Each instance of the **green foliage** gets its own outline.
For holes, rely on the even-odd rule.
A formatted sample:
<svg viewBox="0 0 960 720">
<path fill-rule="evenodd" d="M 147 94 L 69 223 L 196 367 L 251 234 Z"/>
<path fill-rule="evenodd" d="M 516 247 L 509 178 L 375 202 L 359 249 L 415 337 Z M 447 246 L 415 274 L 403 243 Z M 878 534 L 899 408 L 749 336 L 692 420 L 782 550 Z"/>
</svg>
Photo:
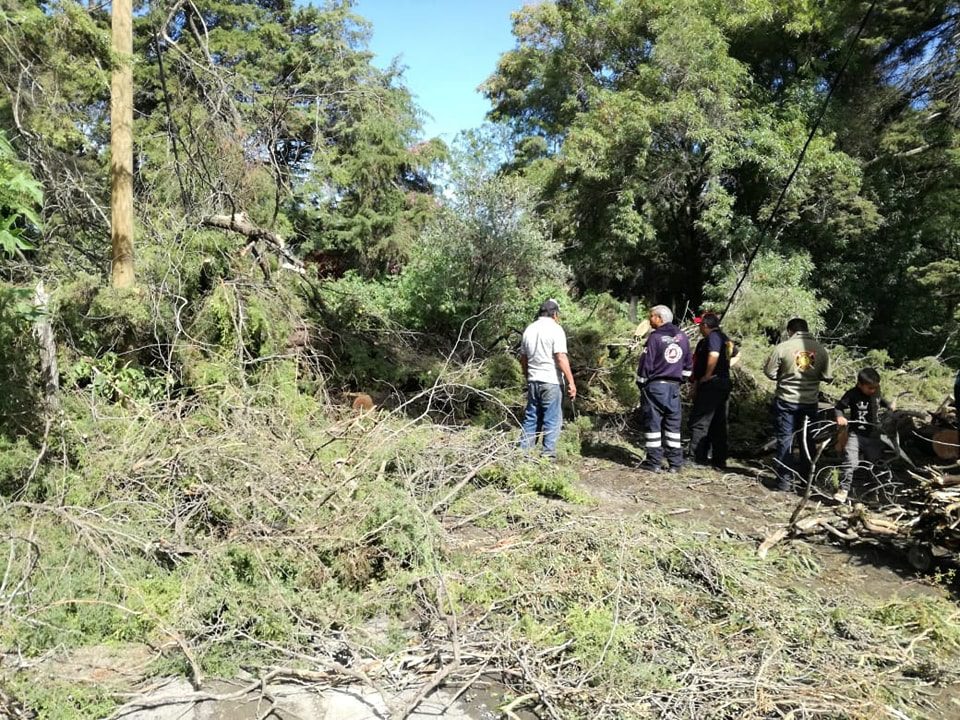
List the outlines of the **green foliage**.
<svg viewBox="0 0 960 720">
<path fill-rule="evenodd" d="M 528 178 L 541 189 L 540 211 L 561 239 L 579 287 L 700 307 L 705 287 L 724 285 L 724 275 L 760 242 L 759 229 L 770 222 L 765 241 L 789 266 L 800 252 L 813 263 L 804 284 L 823 304 L 808 299 L 798 304 L 812 316 L 815 308 L 831 326 L 872 346 L 890 346 L 895 358 L 937 353 L 936 342 L 955 327 L 953 290 L 943 261 L 957 257 L 960 167 L 956 57 L 958 49 L 956 13 L 940 2 L 896 3 L 876 9 L 859 44 L 850 42 L 864 10 L 854 4 L 691 2 L 653 3 L 576 1 L 527 5 L 513 19 L 517 47 L 505 54 L 484 87 L 494 106 L 491 116 L 514 130 L 515 153 L 503 166 Z M 775 218 L 770 212 L 815 122 L 827 88 L 849 55 L 852 60 Z M 912 328 L 918 306 L 936 316 L 934 332 L 919 337 Z"/>
<path fill-rule="evenodd" d="M 513 356 L 502 354 L 496 354 L 487 359 L 484 368 L 487 386 L 495 388 L 514 389 L 524 386 L 525 382 L 519 361 Z"/>
<path fill-rule="evenodd" d="M 557 446 L 558 458 L 562 461 L 574 460 L 580 456 L 586 439 L 593 429 L 593 423 L 591 417 L 586 415 L 581 415 L 571 420 L 567 420 L 563 424 Z"/>
<path fill-rule="evenodd" d="M 939 350 L 953 353 L 960 352 L 960 308 L 960 259 L 950 258 L 935 261 L 921 267 L 910 267 L 907 272 L 910 279 L 924 290 L 928 298 L 929 305 L 927 314 L 929 318 L 928 333 L 936 338 L 946 337 L 946 341 Z M 960 254 L 960 233 L 957 233 L 954 245 L 955 254 Z"/>
<path fill-rule="evenodd" d="M 593 669 L 595 674 L 593 682 L 600 683 L 609 682 L 620 683 L 637 674 L 633 681 L 647 680 L 648 666 L 644 663 L 638 663 L 635 654 L 638 630 L 636 625 L 616 617 L 611 609 L 606 607 L 588 608 L 575 605 L 568 611 L 565 620 L 573 646 L 573 653 L 583 668 Z"/>
<path fill-rule="evenodd" d="M 724 259 L 749 247 L 757 225 L 769 214 L 775 193 L 806 136 L 808 96 L 801 91 L 770 104 L 767 87 L 754 82 L 750 59 L 737 44 L 777 13 L 771 2 L 734 10 L 726 3 L 595 3 L 579 2 L 532 5 L 519 12 L 513 28 L 519 46 L 505 55 L 484 88 L 494 104 L 493 118 L 510 122 L 520 137 L 543 135 L 556 141 L 557 151 L 529 161 L 530 173 L 543 184 L 546 213 L 565 242 L 580 285 L 657 298 L 682 296 L 698 306 L 703 283 L 714 280 L 710 270 Z M 831 235 L 839 243 L 877 225 L 872 203 L 860 196 L 860 170 L 829 136 L 817 139 L 807 157 L 804 174 L 796 178 L 779 222 L 788 226 L 798 219 L 829 218 Z"/>
<path fill-rule="evenodd" d="M 636 357 L 625 344 L 625 339 L 632 337 L 634 328 L 628 319 L 626 306 L 606 293 L 596 294 L 590 293 L 576 300 L 571 298 L 563 302 L 561 321 L 567 334 L 571 366 L 578 383 L 577 403 L 581 411 L 598 413 L 615 412 L 634 407 L 639 399 L 635 383 Z"/>
<path fill-rule="evenodd" d="M 369 506 L 369 512 L 358 530 L 367 548 L 375 551 L 381 569 L 371 576 L 404 568 L 428 566 L 436 558 L 439 528 L 433 518 L 424 514 L 401 488 L 383 483 L 371 483 L 362 497 Z"/>
<path fill-rule="evenodd" d="M 151 376 L 141 368 L 135 366 L 124 360 L 114 352 L 110 351 L 97 358 L 82 357 L 71 363 L 65 375 L 66 384 L 78 387 L 89 387 L 90 391 L 99 396 L 109 400 L 157 400 L 164 397 L 173 381 L 169 375 Z"/>
<path fill-rule="evenodd" d="M 447 206 L 427 228 L 400 279 L 399 290 L 408 324 L 451 341 L 466 334 L 488 345 L 502 338 L 505 330 L 521 330 L 530 316 L 522 313 L 527 305 L 542 301 L 534 291 L 543 283 L 563 283 L 565 272 L 557 257 L 561 247 L 545 233 L 545 229 L 534 213 L 534 199 L 528 184 L 518 178 L 470 175 L 460 179 Z"/>
<path fill-rule="evenodd" d="M 32 290 L 0 280 L 0 384 L 0 443 L 6 435 L 15 436 L 31 428 L 35 421 L 37 400 L 35 389 L 35 363 L 29 360 L 35 350 L 30 333 L 30 325 L 40 317 L 40 313 L 32 304 Z M 4 132 L 0 129 L 0 269 L 4 259 L 20 257 L 35 246 L 29 240 L 40 228 L 41 223 L 37 208 L 43 198 L 40 184 L 33 178 L 28 167 L 18 159 Z"/>
<path fill-rule="evenodd" d="M 36 459 L 36 451 L 24 437 L 19 437 L 13 442 L 0 434 L 0 496 L 8 497 L 21 489 L 27 478 L 29 472 Z"/>
<path fill-rule="evenodd" d="M 509 472 L 507 481 L 509 485 L 518 489 L 529 489 L 544 497 L 562 500 L 566 502 L 580 504 L 587 502 L 588 498 L 581 490 L 577 489 L 578 476 L 575 470 L 567 466 L 545 461 L 532 461 L 519 465 Z"/>
<path fill-rule="evenodd" d="M 749 275 L 724 319 L 724 329 L 733 336 L 763 336 L 782 332 L 788 320 L 797 316 L 806 319 L 812 331 L 816 333 L 824 329 L 824 313 L 828 305 L 811 288 L 811 280 L 815 270 L 808 254 L 800 253 L 784 256 L 771 252 L 764 252 L 757 256 Z M 706 298 L 718 312 L 722 310 L 743 269 L 733 266 L 717 284 L 708 286 L 705 291 Z"/>
<path fill-rule="evenodd" d="M 11 256 L 20 251 L 32 249 L 33 245 L 25 238 L 25 231 L 39 229 L 40 219 L 37 210 L 43 199 L 41 186 L 32 176 L 27 166 L 18 160 L 14 151 L 4 133 L 0 130 L 0 250 Z"/>
<path fill-rule="evenodd" d="M 32 359 L 37 357 L 37 348 L 33 340 L 31 324 L 40 316 L 31 301 L 32 292 L 28 289 L 10 285 L 0 280 L 0 443 L 6 437 L 15 438 L 36 428 L 39 404 L 37 363 Z"/>
<path fill-rule="evenodd" d="M 943 614 L 943 601 L 932 598 L 916 598 L 909 601 L 897 599 L 873 609 L 871 616 L 878 622 L 888 627 L 907 628 L 917 634 L 922 633 L 931 637 L 944 646 L 960 649 L 960 627 Z"/>
<path fill-rule="evenodd" d="M 57 679 L 47 683 L 38 683 L 27 680 L 15 680 L 11 685 L 11 689 L 16 697 L 36 713 L 37 720 L 97 720 L 109 716 L 116 708 L 118 704 L 110 689 L 62 679 Z"/>
<path fill-rule="evenodd" d="M 197 8 L 204 16 L 205 40 L 197 43 L 189 11 L 183 8 L 171 16 L 168 8 L 153 5 L 138 20 L 140 43 L 135 52 L 146 61 L 137 65 L 138 104 L 143 150 L 155 162 L 143 164 L 144 181 L 169 203 L 205 204 L 210 182 L 201 168 L 189 167 L 187 177 L 168 147 L 170 131 L 188 154 L 218 157 L 217 192 L 227 191 L 234 206 L 244 210 L 255 223 L 295 237 L 303 252 L 360 267 L 368 274 L 382 271 L 402 260 L 429 212 L 432 187 L 425 173 L 446 151 L 440 141 L 418 142 L 419 120 L 398 68 L 377 69 L 366 47 L 371 28 L 347 3 L 326 3 L 321 6 L 204 0 Z M 171 42 L 153 42 L 158 26 L 163 26 Z M 197 77 L 195 63 L 213 67 Z"/>
<path fill-rule="evenodd" d="M 55 329 L 58 336 L 65 338 L 73 350 L 82 355 L 93 356 L 108 352 L 146 356 L 144 349 L 157 341 L 157 329 L 151 309 L 139 288 L 119 289 L 100 286 L 99 278 L 81 273 L 71 282 L 64 285 L 54 294 L 51 311 L 57 325 Z"/>
</svg>

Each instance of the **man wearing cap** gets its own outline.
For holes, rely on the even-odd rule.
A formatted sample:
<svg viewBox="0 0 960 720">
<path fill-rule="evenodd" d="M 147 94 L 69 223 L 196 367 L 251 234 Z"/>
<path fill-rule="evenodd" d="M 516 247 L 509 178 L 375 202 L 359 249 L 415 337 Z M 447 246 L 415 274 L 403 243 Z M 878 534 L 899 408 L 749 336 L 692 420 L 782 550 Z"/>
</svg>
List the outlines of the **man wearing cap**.
<svg viewBox="0 0 960 720">
<path fill-rule="evenodd" d="M 639 468 L 652 472 L 660 472 L 666 445 L 666 457 L 671 473 L 679 470 L 683 462 L 681 444 L 681 415 L 680 384 L 691 376 L 692 360 L 687 335 L 674 324 L 672 311 L 664 305 L 657 305 L 650 310 L 649 321 L 653 330 L 648 339 L 637 370 L 637 383 L 641 391 L 644 444 L 646 449 L 646 458 Z"/>
<path fill-rule="evenodd" d="M 556 447 L 562 424 L 562 391 L 560 373 L 566 381 L 568 394 L 572 401 L 576 396 L 576 387 L 567 356 L 567 344 L 565 332 L 559 324 L 559 303 L 553 299 L 548 299 L 540 307 L 537 319 L 526 328 L 522 337 L 520 360 L 527 382 L 527 404 L 522 426 L 520 447 L 529 451 L 536 443 L 536 437 L 539 432 L 543 432 L 543 455 L 552 458 L 556 458 Z"/>
<path fill-rule="evenodd" d="M 810 458 L 804 458 L 798 463 L 794 462 L 792 456 L 794 437 L 797 432 L 802 432 L 805 422 L 813 422 L 817 416 L 819 388 L 821 381 L 832 381 L 830 360 L 827 351 L 810 333 L 807 322 L 801 318 L 793 318 L 786 325 L 788 339 L 776 346 L 764 368 L 765 376 L 777 382 L 773 406 L 776 440 L 776 455 L 774 465 L 776 476 L 776 490 L 792 492 L 795 477 L 803 478 L 809 469 Z"/>
<path fill-rule="evenodd" d="M 728 452 L 727 432 L 728 428 L 728 404 L 731 390 L 730 371 L 733 350 L 720 327 L 720 317 L 713 313 L 705 313 L 701 318 L 697 318 L 702 339 L 697 344 L 693 358 L 693 404 L 689 418 L 690 440 L 690 451 L 695 463 L 705 465 L 709 462 L 718 469 L 725 469 Z"/>
</svg>

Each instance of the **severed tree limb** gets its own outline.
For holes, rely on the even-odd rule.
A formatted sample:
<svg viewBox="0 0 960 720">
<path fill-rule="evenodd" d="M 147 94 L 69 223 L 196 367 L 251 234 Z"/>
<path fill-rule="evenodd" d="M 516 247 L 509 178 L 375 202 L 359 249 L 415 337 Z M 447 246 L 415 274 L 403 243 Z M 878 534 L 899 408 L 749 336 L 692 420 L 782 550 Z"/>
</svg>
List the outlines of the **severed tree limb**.
<svg viewBox="0 0 960 720">
<path fill-rule="evenodd" d="M 539 693 L 529 693 L 527 694 L 521 695 L 510 702 L 498 708 L 501 713 L 511 720 L 520 720 L 518 715 L 513 711 L 517 709 L 521 706 L 531 701 L 539 698 Z"/>
<path fill-rule="evenodd" d="M 445 612 L 443 608 L 443 600 L 445 596 L 449 600 L 449 595 L 442 574 L 438 573 L 438 583 L 436 603 L 436 610 L 443 618 L 448 628 L 454 654 L 453 661 L 442 667 L 438 671 L 405 706 L 391 714 L 391 720 L 406 720 L 417 708 L 427 696 L 443 684 L 447 677 L 460 668 L 462 664 L 460 636 L 457 617 L 451 601 L 450 613 Z"/>
<path fill-rule="evenodd" d="M 816 466 L 829 440 L 822 441 L 818 444 L 816 454 L 811 458 L 809 451 L 809 447 L 807 443 L 807 435 L 809 428 L 809 418 L 805 418 L 803 432 L 803 444 L 805 455 L 810 461 L 810 465 L 804 494 L 794 510 L 789 521 L 790 528 L 795 527 L 799 516 L 809 500 L 812 492 L 813 480 L 816 474 Z"/>
<path fill-rule="evenodd" d="M 254 225 L 244 212 L 228 215 L 211 215 L 201 219 L 201 225 L 214 228 L 235 232 L 247 238 L 251 244 L 262 241 L 271 246 L 286 262 L 284 266 L 302 274 L 304 270 L 303 262 L 290 252 L 281 236 L 271 231 Z"/>
<path fill-rule="evenodd" d="M 56 412 L 59 408 L 58 392 L 59 388 L 59 374 L 57 360 L 57 350 L 53 331 L 48 312 L 50 296 L 41 279 L 36 286 L 34 297 L 34 305 L 40 313 L 40 318 L 35 322 L 34 333 L 40 347 L 41 373 L 41 379 L 43 390 L 44 407 L 48 414 Z"/>
<path fill-rule="evenodd" d="M 268 264 L 256 245 L 256 241 L 250 241 L 241 252 L 241 256 L 245 256 L 249 252 L 257 262 L 264 276 L 265 280 L 268 284 L 271 280 L 271 272 Z"/>
<path fill-rule="evenodd" d="M 847 541 L 855 541 L 860 539 L 859 535 L 854 531 L 843 532 L 825 520 L 821 520 L 819 526 L 838 538 Z"/>
<path fill-rule="evenodd" d="M 757 549 L 757 556 L 761 559 L 765 559 L 770 549 L 787 537 L 789 533 L 787 528 L 781 528 L 767 536 Z"/>
</svg>

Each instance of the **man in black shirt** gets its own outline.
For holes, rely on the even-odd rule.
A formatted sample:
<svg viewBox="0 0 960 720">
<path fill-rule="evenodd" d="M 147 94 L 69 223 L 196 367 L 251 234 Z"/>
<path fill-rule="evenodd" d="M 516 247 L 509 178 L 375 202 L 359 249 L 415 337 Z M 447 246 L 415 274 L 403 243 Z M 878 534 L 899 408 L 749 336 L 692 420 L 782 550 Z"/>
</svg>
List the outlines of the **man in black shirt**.
<svg viewBox="0 0 960 720">
<path fill-rule="evenodd" d="M 702 337 L 695 349 L 693 364 L 693 404 L 688 423 L 691 434 L 690 449 L 695 463 L 705 465 L 709 462 L 718 469 L 725 469 L 728 453 L 728 406 L 731 387 L 730 380 L 731 353 L 727 338 L 720 327 L 720 319 L 715 313 L 705 313 L 701 319 L 699 325 Z"/>
</svg>

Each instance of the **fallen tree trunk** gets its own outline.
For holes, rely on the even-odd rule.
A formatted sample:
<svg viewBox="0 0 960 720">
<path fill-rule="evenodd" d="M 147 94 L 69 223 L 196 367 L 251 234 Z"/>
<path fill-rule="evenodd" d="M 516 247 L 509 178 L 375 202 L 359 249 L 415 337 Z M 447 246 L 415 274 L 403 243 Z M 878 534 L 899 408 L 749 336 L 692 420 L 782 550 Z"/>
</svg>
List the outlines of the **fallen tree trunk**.
<svg viewBox="0 0 960 720">
<path fill-rule="evenodd" d="M 229 215 L 213 215 L 203 218 L 200 225 L 235 232 L 249 239 L 254 251 L 256 242 L 263 241 L 274 249 L 286 262 L 282 266 L 300 273 L 304 273 L 304 267 L 302 261 L 290 252 L 281 236 L 271 231 L 257 226 L 250 222 L 246 214 L 242 212 Z"/>
</svg>

